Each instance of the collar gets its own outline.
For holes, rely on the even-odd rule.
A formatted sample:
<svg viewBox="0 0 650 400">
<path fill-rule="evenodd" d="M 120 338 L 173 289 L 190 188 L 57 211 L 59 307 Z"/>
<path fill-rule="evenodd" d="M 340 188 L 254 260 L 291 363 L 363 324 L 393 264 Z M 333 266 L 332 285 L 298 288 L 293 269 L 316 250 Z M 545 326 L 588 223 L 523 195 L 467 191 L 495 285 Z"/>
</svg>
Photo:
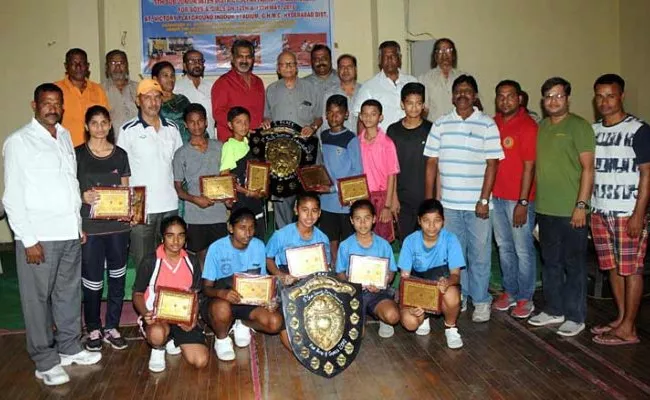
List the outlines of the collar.
<svg viewBox="0 0 650 400">
<path fill-rule="evenodd" d="M 156 252 L 156 258 L 161 260 L 167 258 L 166 254 L 164 250 L 164 246 L 165 245 L 161 244 L 157 247 Z M 186 250 L 182 249 L 180 253 L 181 258 L 187 258 L 188 254 Z"/>
<path fill-rule="evenodd" d="M 398 77 L 396 81 L 393 81 L 388 77 L 382 69 L 379 73 L 381 78 L 385 80 L 389 81 L 392 83 L 399 84 L 401 81 L 402 74 L 401 73 L 401 69 L 398 69 Z"/>
<path fill-rule="evenodd" d="M 141 123 L 145 129 L 149 127 L 150 126 L 142 117 L 141 111 L 139 109 L 137 117 L 140 124 Z M 163 116 L 159 114 L 159 118 L 161 121 L 161 125 L 167 127 L 172 125 L 163 117 Z"/>
<path fill-rule="evenodd" d="M 473 106 L 473 112 L 468 118 L 464 119 L 458 114 L 455 107 L 454 107 L 453 111 L 454 119 L 461 120 L 470 120 L 475 119 L 479 116 L 480 112 L 480 110 L 475 106 Z"/>
<path fill-rule="evenodd" d="M 38 122 L 34 116 L 30 123 L 32 133 L 33 132 L 39 136 L 45 136 L 52 139 L 57 140 L 60 136 L 61 133 L 66 132 L 66 129 L 59 123 L 56 124 L 55 127 L 57 134 L 57 139 L 53 138 L 49 131 Z"/>
<path fill-rule="evenodd" d="M 378 141 L 381 137 L 386 135 L 383 129 L 378 125 L 377 128 L 378 133 L 372 143 L 377 143 Z M 360 136 L 360 141 L 363 143 L 369 144 L 372 142 L 367 141 L 365 137 L 366 128 L 363 128 L 359 136 Z"/>
<path fill-rule="evenodd" d="M 501 124 L 511 123 L 525 115 L 528 115 L 528 112 L 524 107 L 520 106 L 518 110 L 512 118 L 506 122 L 504 119 L 503 114 L 497 112 L 495 116 L 495 121 L 497 121 Z"/>
</svg>

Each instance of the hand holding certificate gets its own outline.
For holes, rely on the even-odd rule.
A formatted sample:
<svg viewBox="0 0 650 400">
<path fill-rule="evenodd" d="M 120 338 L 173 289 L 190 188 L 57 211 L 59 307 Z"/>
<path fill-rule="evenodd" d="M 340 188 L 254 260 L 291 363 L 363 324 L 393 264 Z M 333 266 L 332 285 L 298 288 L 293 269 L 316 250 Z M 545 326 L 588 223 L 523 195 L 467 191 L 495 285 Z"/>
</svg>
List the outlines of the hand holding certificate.
<svg viewBox="0 0 650 400">
<path fill-rule="evenodd" d="M 338 179 L 337 182 L 340 204 L 346 206 L 357 200 L 370 198 L 370 194 L 367 181 L 366 175 L 355 176 L 346 178 Z"/>
<path fill-rule="evenodd" d="M 218 175 L 200 176 L 200 186 L 201 194 L 207 198 L 212 200 L 223 201 L 234 199 L 236 198 L 236 188 L 235 177 L 232 175 L 226 175 L 220 176 Z"/>
<path fill-rule="evenodd" d="M 188 292 L 172 288 L 160 287 L 157 290 L 154 312 L 154 319 L 174 324 L 180 324 L 190 326 L 195 324 L 197 316 L 197 294 L 193 292 Z"/>
<path fill-rule="evenodd" d="M 90 217 L 93 219 L 113 219 L 117 220 L 124 219 L 130 219 L 131 215 L 131 199 L 129 187 L 94 187 L 90 189 L 96 193 L 96 199 L 92 205 L 90 213 Z"/>
<path fill-rule="evenodd" d="M 287 265 L 291 275 L 297 278 L 301 278 L 316 272 L 325 272 L 328 270 L 327 259 L 325 252 L 325 246 L 321 243 L 311 245 L 291 248 L 286 250 Z"/>
<path fill-rule="evenodd" d="M 400 305 L 408 307 L 418 307 L 429 313 L 438 314 L 442 313 L 441 306 L 442 296 L 440 292 L 436 281 L 408 277 L 403 277 L 400 282 Z"/>
<path fill-rule="evenodd" d="M 239 304 L 258 305 L 266 306 L 271 304 L 273 302 L 275 295 L 275 278 L 272 276 L 263 276 L 244 273 L 235 273 L 233 279 L 233 288 L 240 296 L 240 300 Z"/>
<path fill-rule="evenodd" d="M 363 286 L 373 286 L 379 289 L 386 289 L 388 283 L 389 259 L 385 258 L 367 256 L 351 255 L 350 258 L 348 273 L 348 280 L 353 283 L 357 283 Z"/>
</svg>

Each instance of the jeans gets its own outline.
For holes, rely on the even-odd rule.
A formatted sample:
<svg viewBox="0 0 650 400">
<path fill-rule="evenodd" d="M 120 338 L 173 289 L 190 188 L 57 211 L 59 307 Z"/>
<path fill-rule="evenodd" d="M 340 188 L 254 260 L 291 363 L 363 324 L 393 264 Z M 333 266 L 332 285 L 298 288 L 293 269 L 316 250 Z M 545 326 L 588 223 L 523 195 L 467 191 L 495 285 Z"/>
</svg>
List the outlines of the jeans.
<svg viewBox="0 0 650 400">
<path fill-rule="evenodd" d="M 500 264 L 503 278 L 503 287 L 506 293 L 516 300 L 531 300 L 535 291 L 536 269 L 536 258 L 534 244 L 534 239 L 532 234 L 535 224 L 534 202 L 530 202 L 527 208 L 527 220 L 525 225 L 517 228 L 513 227 L 513 214 L 517 201 L 494 198 L 493 223 L 494 235 L 499 251 Z"/>
<path fill-rule="evenodd" d="M 466 268 L 461 271 L 461 286 L 463 295 L 471 297 L 473 304 L 491 304 L 492 298 L 488 291 L 491 271 L 492 226 L 491 218 L 485 219 L 478 218 L 473 211 L 444 209 L 446 229 L 458 236 L 466 263 Z"/>
<path fill-rule="evenodd" d="M 561 217 L 538 214 L 541 252 L 543 263 L 542 275 L 545 304 L 544 312 L 554 316 L 563 316 L 568 320 L 577 323 L 583 323 L 586 315 L 586 304 L 587 276 L 586 256 L 588 241 L 588 226 L 576 229 L 570 225 L 571 217 Z"/>
</svg>

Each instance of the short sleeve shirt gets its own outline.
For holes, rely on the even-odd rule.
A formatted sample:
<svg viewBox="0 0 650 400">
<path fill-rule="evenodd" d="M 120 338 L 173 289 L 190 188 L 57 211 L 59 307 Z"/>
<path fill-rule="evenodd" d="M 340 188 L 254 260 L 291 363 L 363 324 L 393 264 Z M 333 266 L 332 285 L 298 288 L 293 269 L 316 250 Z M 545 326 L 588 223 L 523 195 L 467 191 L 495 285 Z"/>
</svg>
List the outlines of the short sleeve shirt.
<svg viewBox="0 0 650 400">
<path fill-rule="evenodd" d="M 365 131 L 362 131 L 359 137 L 363 170 L 367 177 L 369 190 L 373 192 L 387 191 L 387 181 L 389 176 L 400 173 L 400 168 L 394 142 L 378 127 L 378 135 L 370 142 L 365 139 Z"/>
<path fill-rule="evenodd" d="M 389 270 L 393 272 L 397 272 L 397 267 L 393 251 L 388 241 L 375 234 L 372 235 L 372 243 L 370 247 L 363 247 L 358 241 L 355 233 L 340 243 L 336 264 L 336 273 L 347 273 L 349 268 L 350 255 L 367 256 L 385 258 L 389 260 Z"/>
<path fill-rule="evenodd" d="M 267 275 L 265 249 L 264 243 L 259 238 L 252 238 L 246 249 L 238 249 L 233 246 L 230 235 L 216 241 L 209 246 L 203 271 L 202 278 L 207 280 L 214 281 L 230 277 L 235 273 L 246 272 Z"/>
<path fill-rule="evenodd" d="M 323 93 L 318 91 L 316 87 L 311 83 L 302 79 L 297 79 L 295 87 L 291 89 L 287 88 L 283 79 L 282 79 L 271 84 L 266 90 L 265 117 L 275 121 L 280 121 L 285 120 L 294 122 L 302 127 L 308 126 L 317 118 L 321 116 L 321 100 Z"/>
<path fill-rule="evenodd" d="M 221 171 L 234 169 L 237 165 L 237 161 L 244 157 L 248 153 L 250 149 L 247 137 L 243 141 L 239 141 L 234 138 L 229 138 L 223 146 L 222 150 L 219 170 Z"/>
<path fill-rule="evenodd" d="M 416 231 L 408 236 L 404 241 L 399 257 L 398 264 L 400 270 L 409 272 L 412 270 L 419 272 L 424 272 L 434 268 L 446 266 L 451 270 L 464 267 L 466 266 L 459 240 L 456 235 L 443 228 L 440 232 L 437 241 L 433 247 L 426 248 L 421 230 Z"/>
<path fill-rule="evenodd" d="M 303 239 L 300 235 L 296 223 L 292 223 L 274 232 L 266 247 L 266 257 L 275 259 L 276 265 L 287 265 L 286 250 L 291 248 L 310 245 L 320 243 L 324 244 L 328 265 L 331 261 L 330 254 L 330 245 L 328 237 L 322 231 L 316 227 L 313 228 L 312 237 L 308 240 Z"/>
</svg>

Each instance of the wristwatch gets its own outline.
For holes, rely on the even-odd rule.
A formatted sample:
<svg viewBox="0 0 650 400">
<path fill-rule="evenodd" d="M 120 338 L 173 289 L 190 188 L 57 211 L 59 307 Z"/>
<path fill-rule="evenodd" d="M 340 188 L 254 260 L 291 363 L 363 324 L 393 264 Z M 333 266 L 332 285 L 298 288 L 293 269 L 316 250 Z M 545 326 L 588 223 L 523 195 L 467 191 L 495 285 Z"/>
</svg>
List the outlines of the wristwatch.
<svg viewBox="0 0 650 400">
<path fill-rule="evenodd" d="M 587 207 L 587 203 L 584 201 L 579 201 L 575 203 L 575 207 L 579 209 L 586 209 Z"/>
<path fill-rule="evenodd" d="M 489 204 L 489 200 L 483 198 L 479 200 L 478 203 L 484 206 Z"/>
<path fill-rule="evenodd" d="M 526 207 L 529 205 L 529 201 L 526 199 L 519 199 L 517 203 L 519 205 Z"/>
</svg>

